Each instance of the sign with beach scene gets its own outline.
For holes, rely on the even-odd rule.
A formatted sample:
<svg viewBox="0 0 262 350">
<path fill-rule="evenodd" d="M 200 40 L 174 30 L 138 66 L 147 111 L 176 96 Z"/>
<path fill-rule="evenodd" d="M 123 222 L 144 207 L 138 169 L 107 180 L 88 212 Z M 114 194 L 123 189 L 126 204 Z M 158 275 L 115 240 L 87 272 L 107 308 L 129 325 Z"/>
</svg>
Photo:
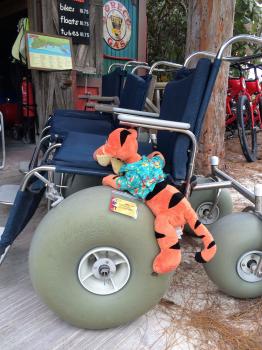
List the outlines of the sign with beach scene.
<svg viewBox="0 0 262 350">
<path fill-rule="evenodd" d="M 40 33 L 36 33 L 28 32 L 26 36 L 26 41 L 28 64 L 28 69 L 47 70 L 57 71 L 66 70 L 73 70 L 72 47 L 71 38 L 66 38 L 62 36 L 47 35 Z"/>
</svg>

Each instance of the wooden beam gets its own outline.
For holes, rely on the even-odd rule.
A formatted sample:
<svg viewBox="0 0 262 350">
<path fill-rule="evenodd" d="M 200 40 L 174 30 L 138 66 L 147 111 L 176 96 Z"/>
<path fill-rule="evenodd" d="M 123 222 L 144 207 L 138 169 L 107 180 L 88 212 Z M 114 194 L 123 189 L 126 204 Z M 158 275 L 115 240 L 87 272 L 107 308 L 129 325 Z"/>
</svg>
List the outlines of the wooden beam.
<svg viewBox="0 0 262 350">
<path fill-rule="evenodd" d="M 19 12 L 27 9 L 27 1 L 25 0 L 18 0 L 20 1 L 14 0 L 6 0 L 2 2 L 0 2 L 0 18 L 8 17 L 9 16 Z"/>
<path fill-rule="evenodd" d="M 138 39 L 139 37 L 138 44 L 138 60 L 143 62 L 147 62 L 147 23 L 146 4 L 146 0 L 141 0 L 139 1 L 138 16 L 139 20 L 138 21 Z"/>
</svg>

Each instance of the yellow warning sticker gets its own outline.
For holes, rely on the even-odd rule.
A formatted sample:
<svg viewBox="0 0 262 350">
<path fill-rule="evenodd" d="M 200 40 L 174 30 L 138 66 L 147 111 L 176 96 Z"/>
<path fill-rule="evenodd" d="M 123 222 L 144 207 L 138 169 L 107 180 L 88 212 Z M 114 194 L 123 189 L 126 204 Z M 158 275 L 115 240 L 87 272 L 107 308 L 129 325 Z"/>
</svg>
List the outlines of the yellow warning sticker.
<svg viewBox="0 0 262 350">
<path fill-rule="evenodd" d="M 138 211 L 137 204 L 133 202 L 128 201 L 124 199 L 115 197 L 112 197 L 110 203 L 110 210 L 114 212 L 118 213 L 137 219 L 138 213 Z"/>
</svg>

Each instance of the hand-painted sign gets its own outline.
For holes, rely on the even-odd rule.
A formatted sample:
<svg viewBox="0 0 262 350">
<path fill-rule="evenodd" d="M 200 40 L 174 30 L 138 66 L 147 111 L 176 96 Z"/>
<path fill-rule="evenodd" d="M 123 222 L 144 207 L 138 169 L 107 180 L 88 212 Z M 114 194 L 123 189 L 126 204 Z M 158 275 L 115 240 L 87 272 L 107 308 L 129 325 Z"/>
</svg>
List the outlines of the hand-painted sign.
<svg viewBox="0 0 262 350">
<path fill-rule="evenodd" d="M 72 55 L 71 38 L 65 38 L 60 36 L 46 35 L 42 33 L 36 33 L 28 32 L 26 35 L 26 41 L 28 64 L 28 69 L 47 70 L 72 70 L 73 66 Z"/>
<path fill-rule="evenodd" d="M 89 9 L 89 0 L 58 0 L 58 8 L 59 30 L 60 34 L 64 36 L 72 37 L 73 43 L 78 44 L 83 44 L 88 45 L 90 38 L 90 34 Z"/>
<path fill-rule="evenodd" d="M 104 39 L 108 45 L 112 48 L 116 50 L 120 50 L 125 48 L 128 44 L 131 38 L 132 30 L 132 25 L 130 16 L 125 6 L 118 1 L 108 1 L 103 8 L 103 13 Z"/>
</svg>

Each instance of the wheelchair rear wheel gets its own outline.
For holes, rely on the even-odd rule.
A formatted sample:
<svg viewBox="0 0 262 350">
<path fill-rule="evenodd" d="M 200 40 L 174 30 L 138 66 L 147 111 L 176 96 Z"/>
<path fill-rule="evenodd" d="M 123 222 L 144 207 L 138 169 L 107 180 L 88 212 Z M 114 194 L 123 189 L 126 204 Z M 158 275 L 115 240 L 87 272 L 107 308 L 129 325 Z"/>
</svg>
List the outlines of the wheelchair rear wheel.
<svg viewBox="0 0 262 350">
<path fill-rule="evenodd" d="M 262 257 L 262 222 L 256 215 L 249 213 L 235 213 L 225 217 L 220 220 L 212 227 L 212 231 L 217 247 L 217 252 L 214 258 L 208 263 L 203 265 L 209 277 L 218 287 L 223 292 L 231 296 L 239 298 L 254 298 L 262 295 L 262 277 L 257 270 Z"/>
<path fill-rule="evenodd" d="M 48 213 L 38 227 L 33 239 L 29 256 L 30 275 L 34 288 L 47 305 L 64 320 L 78 327 L 90 329 L 102 329 L 115 327 L 133 320 L 142 315 L 156 305 L 167 289 L 169 282 L 169 275 L 152 276 L 152 262 L 158 251 L 153 229 L 154 218 L 150 211 L 143 203 L 136 201 L 139 216 L 135 219 L 109 211 L 109 206 L 112 195 L 112 189 L 100 186 L 87 189 L 73 194 Z"/>
</svg>

